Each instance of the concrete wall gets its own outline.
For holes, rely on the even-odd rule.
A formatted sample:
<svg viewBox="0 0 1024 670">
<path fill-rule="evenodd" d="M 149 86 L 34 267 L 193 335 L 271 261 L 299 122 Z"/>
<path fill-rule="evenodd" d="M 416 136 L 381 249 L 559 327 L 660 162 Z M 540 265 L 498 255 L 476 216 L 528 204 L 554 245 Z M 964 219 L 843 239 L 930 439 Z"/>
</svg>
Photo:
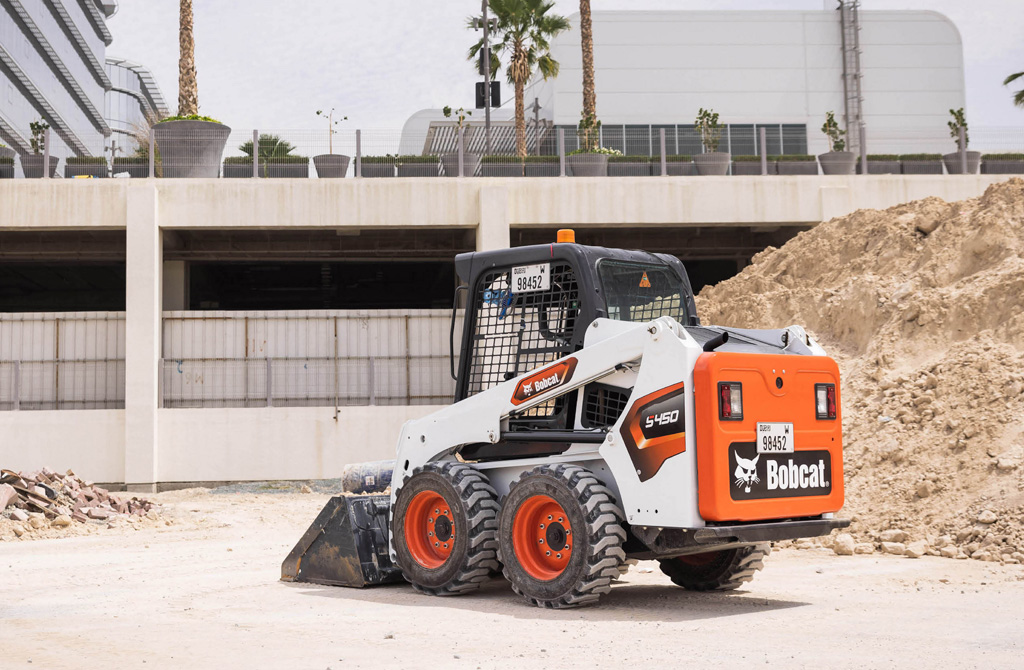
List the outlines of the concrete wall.
<svg viewBox="0 0 1024 670">
<path fill-rule="evenodd" d="M 125 410 L 55 410 L 51 411 L 0 411 L 0 467 L 17 471 L 38 469 L 44 466 L 60 471 L 70 468 L 84 479 L 100 482 L 125 482 Z"/>
</svg>

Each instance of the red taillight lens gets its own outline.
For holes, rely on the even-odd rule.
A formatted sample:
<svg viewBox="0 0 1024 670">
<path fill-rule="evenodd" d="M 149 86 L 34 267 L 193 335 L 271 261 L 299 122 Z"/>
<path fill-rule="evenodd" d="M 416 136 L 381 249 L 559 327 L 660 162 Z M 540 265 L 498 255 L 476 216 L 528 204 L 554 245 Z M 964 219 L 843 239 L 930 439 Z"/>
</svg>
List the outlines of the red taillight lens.
<svg viewBox="0 0 1024 670">
<path fill-rule="evenodd" d="M 741 420 L 743 417 L 742 394 L 742 388 L 740 383 L 734 382 L 722 382 L 718 384 L 719 390 L 719 397 L 720 419 L 727 420 Z"/>
<path fill-rule="evenodd" d="M 836 388 L 834 384 L 815 384 L 815 395 L 816 417 L 823 420 L 828 419 L 832 420 L 836 419 L 837 415 Z"/>
</svg>

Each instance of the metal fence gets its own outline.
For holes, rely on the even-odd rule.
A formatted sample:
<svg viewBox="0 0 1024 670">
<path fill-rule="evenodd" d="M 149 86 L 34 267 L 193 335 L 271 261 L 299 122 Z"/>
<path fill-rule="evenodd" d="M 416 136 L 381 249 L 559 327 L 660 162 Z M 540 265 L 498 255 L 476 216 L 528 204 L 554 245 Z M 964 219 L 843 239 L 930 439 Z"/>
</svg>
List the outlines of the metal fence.
<svg viewBox="0 0 1024 670">
<path fill-rule="evenodd" d="M 125 407 L 124 313 L 115 312 L 82 313 L 0 314 L 0 410 L 95 409 L 112 409 Z"/>
<path fill-rule="evenodd" d="M 0 178 L 53 176 L 58 178 L 155 177 L 284 178 L 491 177 L 622 176 L 777 175 L 834 173 L 831 159 L 819 160 L 830 149 L 824 134 L 802 124 L 725 124 L 703 136 L 693 124 L 636 125 L 606 124 L 587 134 L 572 126 L 555 126 L 543 121 L 528 121 L 521 146 L 513 122 L 496 120 L 488 133 L 475 119 L 461 126 L 451 121 L 433 121 L 404 131 L 333 129 L 277 130 L 237 130 L 216 124 L 187 128 L 158 124 L 137 138 L 138 146 L 128 156 L 115 138 L 91 137 L 88 142 L 68 144 L 48 131 L 42 139 L 41 153 L 0 148 Z M 958 152 L 958 143 L 946 127 L 892 128 L 864 127 L 864 141 L 856 172 L 913 174 L 956 174 L 962 171 L 988 173 L 1024 173 L 1024 128 L 971 128 L 962 161 L 948 155 Z M 597 148 L 607 151 L 607 156 L 579 150 Z"/>
<path fill-rule="evenodd" d="M 223 407 L 447 404 L 453 400 L 454 382 L 450 375 L 449 343 L 451 311 L 447 310 L 319 310 L 315 311 L 167 312 L 163 324 L 162 398 L 164 407 Z M 455 342 L 460 342 L 461 318 L 456 317 Z"/>
</svg>

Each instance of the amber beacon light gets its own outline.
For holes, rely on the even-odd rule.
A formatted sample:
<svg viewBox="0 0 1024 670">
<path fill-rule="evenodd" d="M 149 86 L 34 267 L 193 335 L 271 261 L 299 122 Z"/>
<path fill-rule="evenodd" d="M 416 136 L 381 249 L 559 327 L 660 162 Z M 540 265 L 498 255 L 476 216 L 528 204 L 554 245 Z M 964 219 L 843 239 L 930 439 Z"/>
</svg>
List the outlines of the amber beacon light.
<svg viewBox="0 0 1024 670">
<path fill-rule="evenodd" d="M 575 233 L 573 229 L 559 229 L 557 232 L 557 243 L 575 243 Z"/>
</svg>

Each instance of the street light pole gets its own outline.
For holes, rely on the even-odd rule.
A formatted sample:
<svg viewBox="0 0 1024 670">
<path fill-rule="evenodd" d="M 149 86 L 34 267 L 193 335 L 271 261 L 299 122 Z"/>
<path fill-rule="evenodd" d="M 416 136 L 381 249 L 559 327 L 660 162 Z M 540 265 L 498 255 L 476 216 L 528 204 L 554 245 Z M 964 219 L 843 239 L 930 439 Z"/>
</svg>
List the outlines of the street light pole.
<svg viewBox="0 0 1024 670">
<path fill-rule="evenodd" d="M 485 84 L 484 88 L 485 108 L 485 126 L 486 152 L 489 156 L 492 152 L 491 137 L 491 91 L 490 86 L 491 74 L 490 70 L 491 62 L 489 44 L 489 28 L 488 5 L 489 0 L 482 0 L 483 35 L 484 67 Z"/>
</svg>

